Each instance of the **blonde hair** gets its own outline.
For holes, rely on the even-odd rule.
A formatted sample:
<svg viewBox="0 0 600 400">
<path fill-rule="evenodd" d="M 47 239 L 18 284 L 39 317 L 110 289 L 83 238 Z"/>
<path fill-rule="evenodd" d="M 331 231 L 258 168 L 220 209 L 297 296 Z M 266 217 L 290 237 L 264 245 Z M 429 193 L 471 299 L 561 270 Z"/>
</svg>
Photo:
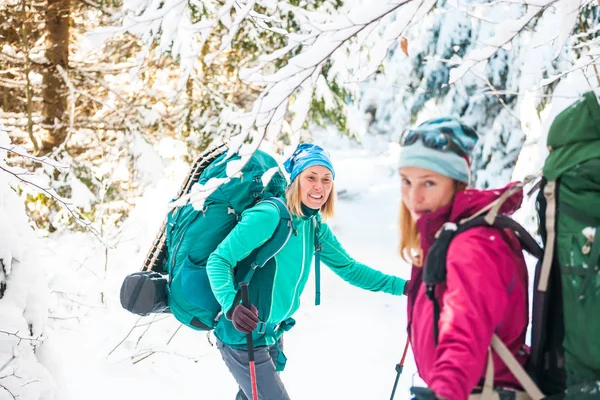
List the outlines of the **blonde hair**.
<svg viewBox="0 0 600 400">
<path fill-rule="evenodd" d="M 421 247 L 420 235 L 417 228 L 416 221 L 414 221 L 410 212 L 402 200 L 400 201 L 399 223 L 400 238 L 399 243 L 399 254 L 403 260 L 412 264 L 420 268 L 423 264 L 423 251 Z M 467 185 L 464 182 L 454 181 L 454 194 L 466 189 Z"/>
<path fill-rule="evenodd" d="M 302 201 L 300 187 L 300 179 L 299 179 L 302 173 L 288 186 L 285 193 L 288 209 L 293 215 L 302 217 L 305 215 L 302 211 Z M 331 191 L 328 198 L 321 208 L 320 210 L 323 220 L 333 217 L 335 208 L 336 194 L 334 182 L 332 181 Z"/>
<path fill-rule="evenodd" d="M 416 223 L 413 219 L 408 209 L 401 199 L 400 205 L 399 220 L 400 239 L 399 246 L 399 252 L 402 259 L 416 266 L 422 266 L 422 250 L 420 244 L 420 235 L 417 228 Z"/>
</svg>

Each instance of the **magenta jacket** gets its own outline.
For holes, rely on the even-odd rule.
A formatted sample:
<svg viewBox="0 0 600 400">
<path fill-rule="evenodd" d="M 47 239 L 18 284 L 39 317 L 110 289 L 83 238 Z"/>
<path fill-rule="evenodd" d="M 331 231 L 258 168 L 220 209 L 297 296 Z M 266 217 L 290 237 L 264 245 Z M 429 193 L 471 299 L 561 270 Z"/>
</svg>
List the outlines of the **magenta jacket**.
<svg viewBox="0 0 600 400">
<path fill-rule="evenodd" d="M 451 400 L 465 400 L 484 377 L 487 363 L 487 352 L 493 333 L 497 334 L 522 364 L 526 361 L 528 348 L 524 345 L 528 321 L 528 275 L 520 244 L 512 232 L 490 227 L 476 227 L 462 233 L 451 242 L 447 258 L 447 284 L 437 285 L 435 295 L 441 307 L 438 346 L 434 342 L 432 301 L 427 297 L 422 279 L 422 268 L 413 266 L 410 281 L 407 288 L 408 302 L 408 332 L 419 374 L 429 387 L 440 397 Z M 513 184 L 502 189 L 481 191 L 469 189 L 457 193 L 451 204 L 430 214 L 423 215 L 417 222 L 424 258 L 435 239 L 435 234 L 445 222 L 457 222 L 461 219 L 470 216 L 497 198 Z M 494 352 L 495 386 L 521 388 L 516 379 Z M 508 199 L 501 209 L 501 213 L 510 214 L 520 206 L 523 196 L 521 190 Z"/>
</svg>

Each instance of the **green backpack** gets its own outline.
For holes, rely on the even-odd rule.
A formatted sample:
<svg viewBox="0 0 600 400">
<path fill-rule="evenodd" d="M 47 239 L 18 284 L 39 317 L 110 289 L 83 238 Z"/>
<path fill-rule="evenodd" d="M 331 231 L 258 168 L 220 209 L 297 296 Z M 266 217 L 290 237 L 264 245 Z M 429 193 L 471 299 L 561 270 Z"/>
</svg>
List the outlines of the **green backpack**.
<svg viewBox="0 0 600 400">
<path fill-rule="evenodd" d="M 242 282 L 250 282 L 256 271 L 262 269 L 286 244 L 292 232 L 292 223 L 290 214 L 280 197 L 284 195 L 287 182 L 274 158 L 257 149 L 237 176 L 228 180 L 227 163 L 241 159 L 238 153 L 228 157 L 226 144 L 208 150 L 199 157 L 186 179 L 177 200 L 182 202 L 189 195 L 184 205 L 174 208 L 169 214 L 150 250 L 142 271 L 126 276 L 121 288 L 121 303 L 124 308 L 137 315 L 170 312 L 182 323 L 196 330 L 210 330 L 215 327 L 221 312 L 221 307 L 213 295 L 206 271 L 206 263 L 210 255 L 235 226 L 242 212 L 262 201 L 270 202 L 278 209 L 281 219 L 272 237 L 235 266 L 232 272 L 237 286 Z M 217 179 L 224 182 L 206 198 L 201 209 L 195 209 L 193 184 L 205 185 L 212 179 Z M 269 273 L 257 273 L 254 280 L 269 279 Z M 265 187 L 262 180 L 268 175 L 272 175 Z"/>
<path fill-rule="evenodd" d="M 593 390 L 600 399 L 600 386 L 593 382 L 600 382 L 600 106 L 593 92 L 589 92 L 557 116 L 550 127 L 547 142 L 550 152 L 544 166 L 542 184 L 537 201 L 541 235 L 544 243 L 544 257 L 536 272 L 533 303 L 531 372 L 545 394 L 550 395 L 560 393 L 567 389 L 568 398 L 589 398 Z"/>
</svg>

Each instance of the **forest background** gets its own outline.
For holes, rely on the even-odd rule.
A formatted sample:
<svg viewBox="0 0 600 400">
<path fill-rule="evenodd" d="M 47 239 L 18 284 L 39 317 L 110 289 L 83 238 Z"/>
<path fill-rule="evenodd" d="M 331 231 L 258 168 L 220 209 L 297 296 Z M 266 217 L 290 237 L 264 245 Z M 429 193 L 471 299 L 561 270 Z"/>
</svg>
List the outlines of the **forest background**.
<svg viewBox="0 0 600 400">
<path fill-rule="evenodd" d="M 482 189 L 539 171 L 546 155 L 545 135 L 554 115 L 586 91 L 600 92 L 600 0 L 310 0 L 222 0 L 0 0 L 0 316 L 0 399 L 62 399 L 45 347 L 51 332 L 59 331 L 66 321 L 79 318 L 91 308 L 106 306 L 108 266 L 111 252 L 123 242 L 128 219 L 144 211 L 149 222 L 138 233 L 148 246 L 164 213 L 142 208 L 146 196 L 165 197 L 157 178 L 180 183 L 194 157 L 212 144 L 228 138 L 233 146 L 267 142 L 275 154 L 288 154 L 300 141 L 325 140 L 332 135 L 348 138 L 358 148 L 374 141 L 391 144 L 381 152 L 389 155 L 403 130 L 429 117 L 455 115 L 474 127 L 481 137 L 474 155 L 473 185 Z M 98 278 L 93 291 L 94 303 L 82 305 L 83 295 L 57 288 L 56 276 L 74 271 L 50 272 L 41 250 L 68 236 L 97 246 L 95 265 L 79 259 L 77 270 L 87 269 Z M 136 249 L 140 262 L 146 249 Z"/>
</svg>

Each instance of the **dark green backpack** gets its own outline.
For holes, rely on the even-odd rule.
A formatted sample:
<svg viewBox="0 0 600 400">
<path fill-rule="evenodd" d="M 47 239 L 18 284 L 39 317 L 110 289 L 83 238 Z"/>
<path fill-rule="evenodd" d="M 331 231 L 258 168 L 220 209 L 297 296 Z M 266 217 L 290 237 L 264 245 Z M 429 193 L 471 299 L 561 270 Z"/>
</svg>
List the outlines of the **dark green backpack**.
<svg viewBox="0 0 600 400">
<path fill-rule="evenodd" d="M 292 233 L 291 217 L 284 202 L 280 198 L 285 192 L 287 181 L 281 172 L 275 159 L 260 150 L 255 151 L 237 176 L 227 180 L 227 163 L 242 158 L 237 154 L 227 158 L 227 145 L 206 151 L 195 163 L 180 192 L 178 201 L 183 201 L 186 195 L 190 198 L 170 212 L 154 243 L 144 264 L 143 272 L 127 275 L 121 288 L 121 302 L 124 308 L 133 313 L 140 315 L 163 312 L 170 312 L 183 324 L 198 330 L 209 330 L 214 328 L 221 312 L 221 307 L 213 295 L 206 272 L 206 263 L 210 255 L 235 226 L 242 212 L 262 201 L 268 201 L 277 207 L 281 218 L 272 238 L 235 266 L 233 273 L 236 284 L 251 281 L 256 270 L 261 268 L 282 249 Z M 213 178 L 224 182 L 208 196 L 200 208 L 194 198 L 194 184 L 206 185 Z M 265 188 L 263 181 L 265 174 L 275 169 Z"/>
<path fill-rule="evenodd" d="M 557 116 L 551 126 L 547 141 L 550 153 L 544 165 L 542 186 L 538 198 L 538 210 L 540 221 L 540 231 L 544 244 L 544 259 L 536 271 L 533 306 L 531 371 L 542 390 L 547 395 L 562 393 L 567 387 L 572 396 L 567 398 L 587 398 L 594 389 L 600 399 L 600 388 L 593 382 L 600 381 L 600 107 L 594 93 L 589 92 Z M 590 234 L 596 229 L 595 238 Z M 577 387 L 586 388 L 579 392 Z"/>
</svg>

